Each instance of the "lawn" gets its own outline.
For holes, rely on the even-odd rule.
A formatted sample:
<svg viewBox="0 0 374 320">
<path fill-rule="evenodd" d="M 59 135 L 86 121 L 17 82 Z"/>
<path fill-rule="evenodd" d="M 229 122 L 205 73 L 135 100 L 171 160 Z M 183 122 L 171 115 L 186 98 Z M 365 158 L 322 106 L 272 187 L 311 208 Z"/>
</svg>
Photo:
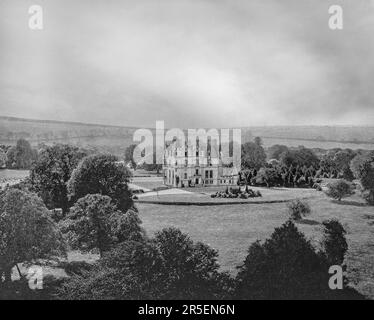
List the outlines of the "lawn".
<svg viewBox="0 0 374 320">
<path fill-rule="evenodd" d="M 0 169 L 0 186 L 6 186 L 6 184 L 12 184 L 17 182 L 29 176 L 29 171 L 27 170 L 16 170 L 4 169 Z"/>
<path fill-rule="evenodd" d="M 157 194 L 153 193 L 145 193 L 139 196 L 139 202 L 163 203 L 188 204 L 216 204 L 235 203 L 233 204 L 250 203 L 277 202 L 287 201 L 298 198 L 309 198 L 318 196 L 319 192 L 313 189 L 301 189 L 279 188 L 273 188 L 251 187 L 252 190 L 261 192 L 262 196 L 245 199 L 237 198 L 211 198 L 211 195 L 218 191 L 225 191 L 225 187 L 206 187 L 204 188 L 194 188 L 172 189 L 165 192 L 162 191 Z M 179 191 L 188 191 L 185 193 L 171 195 L 167 194 L 174 190 Z M 244 187 L 242 187 L 243 191 Z"/>
<path fill-rule="evenodd" d="M 191 206 L 160 205 L 139 203 L 137 204 L 144 227 L 149 235 L 165 227 L 176 227 L 189 234 L 193 240 L 202 241 L 219 251 L 219 262 L 222 269 L 234 274 L 236 273 L 236 266 L 240 265 L 245 257 L 249 245 L 257 240 L 263 240 L 270 236 L 274 229 L 284 223 L 288 217 L 286 203 L 267 204 L 269 203 L 211 206 L 207 207 Z M 318 248 L 321 235 L 321 222 L 326 219 L 336 218 L 342 222 L 346 229 L 349 248 L 346 258 L 350 282 L 362 293 L 374 299 L 374 207 L 364 206 L 358 195 L 351 197 L 340 204 L 330 200 L 320 191 L 317 196 L 308 200 L 312 208 L 312 214 L 304 221 L 296 225 Z"/>
<path fill-rule="evenodd" d="M 148 177 L 144 176 L 142 177 L 136 176 L 138 177 L 133 177 L 130 182 L 140 187 L 143 187 L 152 190 L 158 188 L 165 188 L 165 186 L 163 183 L 163 178 L 161 177 L 156 176 Z"/>
</svg>

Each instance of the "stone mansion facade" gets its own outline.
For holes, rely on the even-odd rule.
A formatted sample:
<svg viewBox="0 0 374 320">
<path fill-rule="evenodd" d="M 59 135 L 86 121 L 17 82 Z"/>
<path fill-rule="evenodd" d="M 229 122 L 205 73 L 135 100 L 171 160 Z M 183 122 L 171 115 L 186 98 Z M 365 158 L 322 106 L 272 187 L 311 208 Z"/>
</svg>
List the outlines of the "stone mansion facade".
<svg viewBox="0 0 374 320">
<path fill-rule="evenodd" d="M 238 180 L 238 170 L 233 166 L 223 164 L 221 155 L 213 156 L 211 152 L 202 150 L 198 145 L 194 148 L 189 147 L 181 148 L 175 140 L 166 150 L 164 158 L 163 173 L 164 184 L 168 186 L 175 187 L 211 186 L 214 185 L 236 185 Z"/>
</svg>

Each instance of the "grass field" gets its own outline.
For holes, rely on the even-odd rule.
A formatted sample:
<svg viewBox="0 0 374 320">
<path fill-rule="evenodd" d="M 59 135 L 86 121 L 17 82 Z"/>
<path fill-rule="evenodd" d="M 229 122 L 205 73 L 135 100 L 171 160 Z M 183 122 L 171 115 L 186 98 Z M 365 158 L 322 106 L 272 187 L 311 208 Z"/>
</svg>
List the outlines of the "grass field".
<svg viewBox="0 0 374 320">
<path fill-rule="evenodd" d="M 161 205 L 139 203 L 137 204 L 144 227 L 150 236 L 165 227 L 176 227 L 189 234 L 193 240 L 201 241 L 218 250 L 221 268 L 235 274 L 237 266 L 241 264 L 251 243 L 257 240 L 263 240 L 270 236 L 273 231 L 288 219 L 286 203 L 266 204 L 253 204 L 213 206 L 208 207 Z M 313 243 L 318 248 L 321 237 L 321 222 L 326 219 L 336 218 L 346 227 L 349 249 L 346 258 L 350 282 L 362 293 L 369 297 L 374 299 L 374 208 L 365 206 L 358 196 L 353 196 L 339 204 L 330 200 L 322 193 L 318 193 L 317 197 L 309 200 L 313 213 L 305 220 L 296 225 Z"/>
<path fill-rule="evenodd" d="M 0 186 L 4 186 L 7 184 L 11 184 L 23 179 L 30 175 L 28 170 L 14 170 L 4 169 L 0 169 Z"/>
<path fill-rule="evenodd" d="M 211 195 L 217 191 L 224 191 L 225 187 L 207 187 L 205 188 L 200 188 L 172 189 L 177 191 L 181 190 L 189 192 L 184 194 L 175 194 L 171 196 L 162 192 L 158 194 L 152 193 L 149 194 L 145 193 L 139 196 L 138 202 L 162 203 L 164 204 L 168 203 L 173 204 L 194 204 L 198 205 L 212 204 L 214 205 L 231 203 L 238 205 L 242 203 L 257 203 L 280 202 L 287 201 L 298 198 L 309 198 L 318 196 L 318 192 L 313 189 L 299 189 L 277 188 L 250 187 L 255 191 L 260 191 L 263 197 L 255 197 L 246 199 L 236 198 L 211 198 Z M 243 186 L 241 190 L 245 190 Z"/>
<path fill-rule="evenodd" d="M 137 176 L 133 177 L 131 182 L 135 184 L 140 187 L 144 187 L 151 190 L 162 187 L 166 187 L 163 183 L 163 177 L 153 176 L 150 177 L 145 175 L 148 173 L 146 172 L 138 170 L 133 174 L 140 175 L 138 174 L 142 174 L 145 176 Z"/>
</svg>

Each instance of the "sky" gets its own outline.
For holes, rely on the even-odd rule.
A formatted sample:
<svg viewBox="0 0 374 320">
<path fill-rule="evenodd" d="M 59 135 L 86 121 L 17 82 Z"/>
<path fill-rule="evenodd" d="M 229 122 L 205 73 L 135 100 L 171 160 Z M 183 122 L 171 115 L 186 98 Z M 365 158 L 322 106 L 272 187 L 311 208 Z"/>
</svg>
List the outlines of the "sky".
<svg viewBox="0 0 374 320">
<path fill-rule="evenodd" d="M 155 120 L 164 120 L 166 127 L 192 128 L 205 127 L 234 127 L 276 125 L 374 125 L 374 0 L 368 0 L 159 0 L 0 0 L 0 115 L 39 119 L 86 122 L 128 126 L 155 126 Z M 31 30 L 28 25 L 29 7 L 38 3 L 43 9 L 44 30 Z M 343 30 L 331 30 L 328 25 L 330 15 L 327 11 L 331 5 L 340 5 L 343 9 Z"/>
</svg>

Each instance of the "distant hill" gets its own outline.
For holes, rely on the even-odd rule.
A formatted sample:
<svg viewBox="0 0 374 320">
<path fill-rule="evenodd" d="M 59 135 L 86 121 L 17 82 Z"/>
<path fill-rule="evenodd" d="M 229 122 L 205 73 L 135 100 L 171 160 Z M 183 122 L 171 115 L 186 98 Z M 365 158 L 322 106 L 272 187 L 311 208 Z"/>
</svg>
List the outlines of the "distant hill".
<svg viewBox="0 0 374 320">
<path fill-rule="evenodd" d="M 76 122 L 67 122 L 48 120 L 37 120 L 9 117 L 0 117 L 0 143 L 5 144 L 14 145 L 18 139 L 23 138 L 27 139 L 31 144 L 35 146 L 41 143 L 49 144 L 58 143 L 67 143 L 85 147 L 96 147 L 102 151 L 106 151 L 118 154 L 122 154 L 128 145 L 132 143 L 133 134 L 136 128 L 84 123 Z"/>
<path fill-rule="evenodd" d="M 270 146 L 276 144 L 282 144 L 295 147 L 302 145 L 306 147 L 313 148 L 329 149 L 336 148 L 367 149 L 374 150 L 374 126 L 370 127 L 366 126 L 271 126 L 267 127 L 260 127 L 242 128 L 242 134 L 245 140 L 251 140 L 254 136 L 261 136 L 265 146 Z"/>
<path fill-rule="evenodd" d="M 48 144 L 59 143 L 68 143 L 84 147 L 93 147 L 116 154 L 122 155 L 127 146 L 133 143 L 133 133 L 138 128 L 74 122 L 68 122 L 49 120 L 37 120 L 0 116 L 0 144 L 14 145 L 19 138 L 25 138 L 34 145 L 42 143 Z M 256 136 L 262 137 L 265 147 L 268 147 L 275 144 L 282 144 L 290 146 L 297 146 L 301 145 L 312 148 L 329 149 L 338 147 L 342 148 L 363 149 L 374 149 L 374 127 L 342 126 L 265 126 L 263 127 L 256 127 L 242 128 L 242 140 L 247 141 L 252 140 Z"/>
</svg>

